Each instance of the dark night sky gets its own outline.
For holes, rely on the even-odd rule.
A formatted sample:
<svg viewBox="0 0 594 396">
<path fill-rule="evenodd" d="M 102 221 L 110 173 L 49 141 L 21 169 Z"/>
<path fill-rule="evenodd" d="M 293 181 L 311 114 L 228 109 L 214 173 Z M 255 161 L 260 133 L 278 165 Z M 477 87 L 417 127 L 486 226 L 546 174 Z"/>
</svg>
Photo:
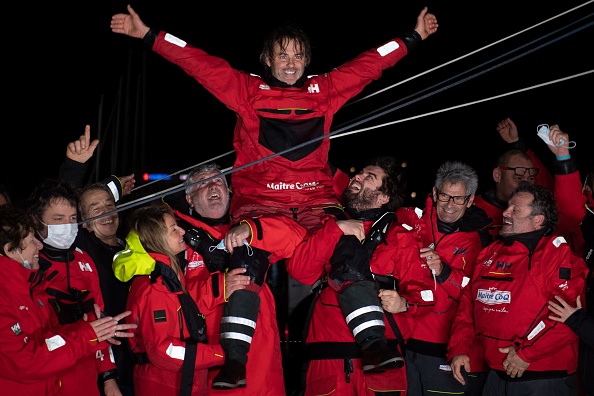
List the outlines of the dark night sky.
<svg viewBox="0 0 594 396">
<path fill-rule="evenodd" d="M 367 2 L 348 9 L 343 2 L 326 2 L 322 8 L 275 2 L 269 5 L 253 2 L 235 8 L 231 14 L 229 4 L 204 8 L 204 2 L 170 1 L 139 1 L 131 3 L 148 26 L 159 27 L 215 55 L 226 58 L 235 68 L 258 74 L 263 71 L 258 59 L 263 35 L 280 21 L 291 19 L 302 23 L 314 46 L 309 74 L 325 72 L 362 52 L 414 27 L 415 17 L 425 4 L 441 23 L 438 32 L 362 92 L 357 100 L 402 82 L 406 82 L 371 97 L 348 105 L 335 116 L 334 128 L 349 131 L 392 123 L 352 135 L 333 138 L 330 160 L 346 170 L 373 154 L 390 154 L 408 162 L 411 187 L 425 194 L 433 183 L 434 170 L 446 159 L 464 160 L 479 169 L 480 189 L 490 186 L 490 170 L 502 143 L 495 128 L 498 121 L 509 116 L 519 125 L 520 133 L 548 164 L 553 156 L 535 134 L 538 123 L 558 124 L 578 143 L 573 153 L 584 170 L 593 167 L 592 152 L 594 74 L 588 74 L 552 84 L 555 80 L 594 70 L 592 51 L 594 35 L 594 4 L 590 1 L 541 2 L 537 1 L 463 2 L 459 1 L 430 1 L 401 3 Z M 230 151 L 235 115 L 175 66 L 143 48 L 141 41 L 111 33 L 108 25 L 112 14 L 125 11 L 125 1 L 90 1 L 71 6 L 64 4 L 23 5 L 16 15 L 23 21 L 19 31 L 5 31 L 5 59 L 8 99 L 2 143 L 4 161 L 0 182 L 6 184 L 16 200 L 21 200 L 42 177 L 55 176 L 67 143 L 78 137 L 90 123 L 93 137 L 101 136 L 102 146 L 99 156 L 99 175 L 136 173 L 138 187 L 140 174 L 145 171 L 173 173 Z M 219 161 L 226 166 L 233 158 L 229 156 Z M 560 15 L 581 4 L 583 8 Z M 149 191 L 138 189 L 137 198 Z M 172 184 L 156 186 L 158 192 Z M 377 117 L 377 109 L 386 114 Z"/>
</svg>

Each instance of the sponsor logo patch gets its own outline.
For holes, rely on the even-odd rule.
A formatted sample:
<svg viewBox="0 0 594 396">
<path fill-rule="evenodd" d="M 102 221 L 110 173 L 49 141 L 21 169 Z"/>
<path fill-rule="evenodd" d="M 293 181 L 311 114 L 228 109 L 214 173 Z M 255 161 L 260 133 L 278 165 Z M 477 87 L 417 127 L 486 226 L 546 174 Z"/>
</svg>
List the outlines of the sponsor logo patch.
<svg viewBox="0 0 594 396">
<path fill-rule="evenodd" d="M 484 304 L 490 305 L 505 304 L 511 304 L 511 292 L 507 291 L 501 291 L 494 288 L 490 288 L 488 289 L 479 289 L 477 293 L 477 297 L 476 299 Z"/>
<path fill-rule="evenodd" d="M 19 335 L 23 332 L 22 331 L 20 327 L 20 324 L 17 322 L 11 326 L 11 330 L 15 333 L 14 334 L 18 336 Z"/>
</svg>

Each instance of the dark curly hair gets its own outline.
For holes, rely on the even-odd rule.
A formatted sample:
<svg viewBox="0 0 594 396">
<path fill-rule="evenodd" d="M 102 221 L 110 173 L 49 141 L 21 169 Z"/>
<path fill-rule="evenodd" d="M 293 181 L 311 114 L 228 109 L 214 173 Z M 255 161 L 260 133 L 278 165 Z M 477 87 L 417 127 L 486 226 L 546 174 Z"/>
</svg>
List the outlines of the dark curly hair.
<svg viewBox="0 0 594 396">
<path fill-rule="evenodd" d="M 382 181 L 382 185 L 378 190 L 390 197 L 389 202 L 381 206 L 387 210 L 394 211 L 400 207 L 401 207 L 405 200 L 406 180 L 404 172 L 400 162 L 393 157 L 389 156 L 377 156 L 367 162 L 366 166 L 376 166 L 381 168 L 386 173 L 386 177 Z"/>
<path fill-rule="evenodd" d="M 547 228 L 550 230 L 554 230 L 558 223 L 558 214 L 555 199 L 553 193 L 545 187 L 525 181 L 521 181 L 512 194 L 513 195 L 522 192 L 528 193 L 533 196 L 533 200 L 531 204 L 532 211 L 531 215 L 544 215 L 543 228 Z"/>
<path fill-rule="evenodd" d="M 20 208 L 15 206 L 12 204 L 8 204 L 0 206 L 0 244 L 3 249 L 6 245 L 7 250 L 11 251 L 22 247 L 22 242 L 31 232 L 35 232 L 35 223 L 29 214 Z"/>
</svg>

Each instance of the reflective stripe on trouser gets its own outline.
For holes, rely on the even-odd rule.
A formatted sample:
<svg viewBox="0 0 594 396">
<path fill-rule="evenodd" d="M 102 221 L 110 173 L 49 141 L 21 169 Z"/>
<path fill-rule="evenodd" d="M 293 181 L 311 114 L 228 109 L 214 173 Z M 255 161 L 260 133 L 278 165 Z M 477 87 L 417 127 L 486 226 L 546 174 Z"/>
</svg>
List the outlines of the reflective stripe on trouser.
<svg viewBox="0 0 594 396">
<path fill-rule="evenodd" d="M 230 297 L 228 302 L 224 305 L 220 328 L 220 339 L 221 345 L 226 354 L 226 360 L 236 360 L 244 364 L 247 363 L 247 356 L 255 330 L 260 304 L 260 297 L 256 292 L 243 290 L 236 290 Z"/>
<path fill-rule="evenodd" d="M 338 300 L 343 314 L 349 328 L 352 332 L 356 341 L 361 347 L 365 347 L 372 342 L 381 339 L 385 339 L 385 327 L 383 310 L 380 304 L 376 287 L 374 281 L 361 281 L 348 286 L 338 294 Z"/>
</svg>

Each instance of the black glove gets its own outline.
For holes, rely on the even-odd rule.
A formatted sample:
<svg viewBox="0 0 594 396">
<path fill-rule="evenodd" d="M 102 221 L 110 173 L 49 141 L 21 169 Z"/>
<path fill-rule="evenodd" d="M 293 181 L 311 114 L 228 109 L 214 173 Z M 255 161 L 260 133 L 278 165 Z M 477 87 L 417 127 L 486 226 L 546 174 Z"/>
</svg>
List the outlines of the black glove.
<svg viewBox="0 0 594 396">
<path fill-rule="evenodd" d="M 339 289 L 350 284 L 365 280 L 372 280 L 372 276 L 369 263 L 370 259 L 366 249 L 362 246 L 360 241 L 353 235 L 343 235 L 335 247 L 333 254 L 330 260 L 331 269 L 328 275 L 331 286 L 335 286 Z"/>
<path fill-rule="evenodd" d="M 262 286 L 264 282 L 266 273 L 270 264 L 268 257 L 269 257 L 269 252 L 250 246 L 243 245 L 235 248 L 231 257 L 229 268 L 231 269 L 240 268 L 245 268 L 248 270 L 242 275 L 246 275 L 250 276 L 252 282 L 255 282 L 257 285 Z"/>
<path fill-rule="evenodd" d="M 178 225 L 186 231 L 183 237 L 186 243 L 203 257 L 205 265 L 210 272 L 222 271 L 228 267 L 230 260 L 230 254 L 224 250 L 215 248 L 220 241 L 214 238 L 201 228 L 195 227 L 186 221 L 181 219 L 177 219 Z"/>
<path fill-rule="evenodd" d="M 370 259 L 375 249 L 381 242 L 385 243 L 385 236 L 388 230 L 390 225 L 396 218 L 395 213 L 391 212 L 386 212 L 373 224 L 362 244 L 368 253 Z"/>
</svg>

